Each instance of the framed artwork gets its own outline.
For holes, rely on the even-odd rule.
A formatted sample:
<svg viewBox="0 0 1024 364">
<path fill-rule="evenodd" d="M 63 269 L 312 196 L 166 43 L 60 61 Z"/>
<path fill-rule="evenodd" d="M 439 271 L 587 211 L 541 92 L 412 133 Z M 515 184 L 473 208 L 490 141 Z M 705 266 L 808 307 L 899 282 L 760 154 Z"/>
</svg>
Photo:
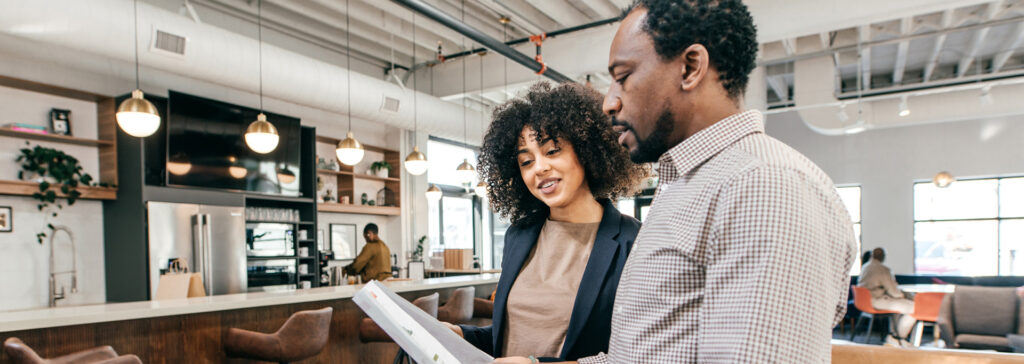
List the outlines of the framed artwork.
<svg viewBox="0 0 1024 364">
<path fill-rule="evenodd" d="M 0 232 L 13 232 L 13 212 L 11 207 L 7 206 L 0 206 Z"/>
<path fill-rule="evenodd" d="M 70 110 L 52 108 L 50 112 L 50 123 L 53 134 L 64 135 L 71 136 L 70 114 Z"/>
<path fill-rule="evenodd" d="M 357 243 L 356 230 L 356 225 L 352 224 L 330 224 L 331 249 L 335 254 L 335 260 L 349 260 L 353 259 L 357 256 L 356 247 Z"/>
</svg>

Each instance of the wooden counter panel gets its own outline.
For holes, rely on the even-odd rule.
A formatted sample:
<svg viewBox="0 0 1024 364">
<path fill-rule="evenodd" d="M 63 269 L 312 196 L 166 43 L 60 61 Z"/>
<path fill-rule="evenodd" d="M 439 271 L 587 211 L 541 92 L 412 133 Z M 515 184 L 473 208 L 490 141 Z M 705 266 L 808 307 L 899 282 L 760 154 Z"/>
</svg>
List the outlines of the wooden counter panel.
<svg viewBox="0 0 1024 364">
<path fill-rule="evenodd" d="M 110 345 L 120 354 L 135 354 L 145 363 L 247 363 L 255 361 L 226 358 L 221 346 L 223 336 L 230 327 L 269 333 L 275 331 L 296 311 L 312 310 L 330 306 L 334 308 L 328 344 L 318 356 L 300 363 L 391 363 L 398 349 L 395 343 L 360 343 L 358 331 L 359 322 L 366 316 L 350 298 L 336 300 L 311 302 L 174 316 L 9 332 L 2 334 L 0 341 L 12 336 L 18 337 L 44 357 L 53 357 L 102 345 Z M 487 297 L 497 285 L 493 283 L 475 285 L 477 297 Z M 399 295 L 411 301 L 435 290 L 399 293 Z M 441 296 L 441 302 L 445 302 L 455 288 L 437 289 Z M 0 351 L 0 364 L 10 361 L 6 354 Z"/>
</svg>

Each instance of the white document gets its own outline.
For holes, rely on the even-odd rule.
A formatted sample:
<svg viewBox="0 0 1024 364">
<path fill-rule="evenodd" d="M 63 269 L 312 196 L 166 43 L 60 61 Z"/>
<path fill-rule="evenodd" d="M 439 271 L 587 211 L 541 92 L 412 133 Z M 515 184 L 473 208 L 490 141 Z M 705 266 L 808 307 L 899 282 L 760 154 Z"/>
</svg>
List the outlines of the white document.
<svg viewBox="0 0 1024 364">
<path fill-rule="evenodd" d="M 432 363 L 445 364 L 482 364 L 491 363 L 494 359 L 460 337 L 434 318 L 376 281 L 372 281 L 353 296 L 353 301 L 376 323 L 416 362 L 422 364 Z"/>
</svg>

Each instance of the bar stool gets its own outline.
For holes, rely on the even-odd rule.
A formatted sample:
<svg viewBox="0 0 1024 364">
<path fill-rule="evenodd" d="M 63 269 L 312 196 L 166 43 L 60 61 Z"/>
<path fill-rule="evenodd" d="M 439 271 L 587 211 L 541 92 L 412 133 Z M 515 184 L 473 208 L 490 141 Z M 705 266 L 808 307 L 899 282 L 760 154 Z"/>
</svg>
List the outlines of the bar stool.
<svg viewBox="0 0 1024 364">
<path fill-rule="evenodd" d="M 393 342 L 392 338 L 370 318 L 366 317 L 360 321 L 359 330 L 359 335 L 361 343 L 380 342 Z M 435 293 L 430 295 L 417 298 L 412 303 L 432 317 L 437 317 L 438 309 L 439 294 Z M 395 364 L 401 363 L 408 358 L 408 355 L 400 348 L 394 359 Z"/>
<path fill-rule="evenodd" d="M 437 317 L 439 321 L 447 322 L 453 324 L 460 324 L 468 322 L 473 316 L 475 287 L 463 287 L 455 290 L 444 305 L 438 308 L 438 313 Z"/>
<path fill-rule="evenodd" d="M 224 349 L 229 357 L 235 357 L 283 363 L 302 360 L 318 355 L 325 346 L 328 340 L 333 308 L 327 307 L 317 310 L 298 311 L 294 314 L 275 332 L 271 334 L 262 333 L 235 328 L 230 328 L 226 334 L 224 341 Z"/>
<path fill-rule="evenodd" d="M 493 309 L 494 301 L 482 298 L 474 297 L 473 300 L 473 309 L 472 318 L 484 318 L 491 319 L 493 315 Z"/>
<path fill-rule="evenodd" d="M 11 337 L 4 341 L 4 350 L 15 364 L 69 364 L 73 363 L 102 364 L 141 364 L 140 359 L 134 355 L 127 355 L 119 356 L 111 346 L 107 346 L 97 347 L 49 359 L 44 359 L 38 355 L 35 351 L 19 339 L 15 337 Z"/>
</svg>

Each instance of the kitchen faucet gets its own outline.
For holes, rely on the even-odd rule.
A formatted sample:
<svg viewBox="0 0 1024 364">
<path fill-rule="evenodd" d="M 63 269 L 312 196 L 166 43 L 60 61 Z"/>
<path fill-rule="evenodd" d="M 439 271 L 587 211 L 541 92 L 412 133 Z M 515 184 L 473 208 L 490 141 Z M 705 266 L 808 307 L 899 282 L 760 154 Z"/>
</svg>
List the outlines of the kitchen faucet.
<svg viewBox="0 0 1024 364">
<path fill-rule="evenodd" d="M 64 286 L 62 285 L 57 293 L 56 277 L 61 274 L 71 274 L 71 294 L 77 293 L 77 251 L 72 232 L 65 226 L 61 225 L 53 228 L 49 239 L 50 245 L 49 266 L 50 270 L 49 277 L 49 307 L 55 307 L 57 299 L 64 299 L 65 295 Z M 68 235 L 72 250 L 72 269 L 69 271 L 55 272 L 54 248 L 55 238 L 59 231 L 63 231 Z"/>
</svg>

